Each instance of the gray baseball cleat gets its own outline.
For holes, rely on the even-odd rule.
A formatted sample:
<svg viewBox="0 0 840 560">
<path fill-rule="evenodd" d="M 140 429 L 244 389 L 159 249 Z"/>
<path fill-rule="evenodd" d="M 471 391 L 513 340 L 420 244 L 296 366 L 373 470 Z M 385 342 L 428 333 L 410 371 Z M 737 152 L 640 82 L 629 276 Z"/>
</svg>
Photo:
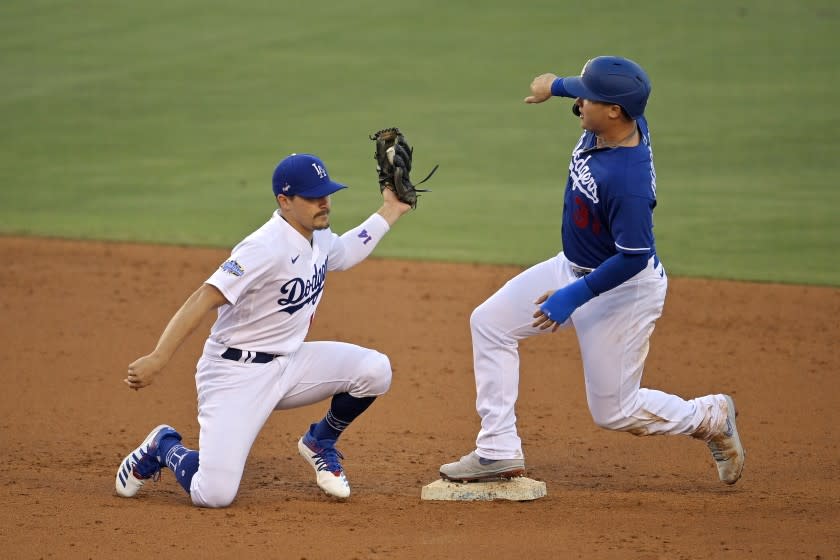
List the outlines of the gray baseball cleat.
<svg viewBox="0 0 840 560">
<path fill-rule="evenodd" d="M 736 424 L 736 411 L 733 399 L 727 395 L 723 395 L 727 409 L 727 415 L 726 420 L 721 430 L 706 442 L 716 463 L 720 480 L 727 484 L 735 484 L 741 477 L 745 461 L 745 452 L 740 439 Z"/>
<path fill-rule="evenodd" d="M 510 459 L 494 460 L 482 458 L 473 451 L 456 462 L 445 464 L 440 467 L 440 474 L 443 479 L 464 482 L 471 482 L 519 477 L 525 475 L 524 459 Z"/>
</svg>

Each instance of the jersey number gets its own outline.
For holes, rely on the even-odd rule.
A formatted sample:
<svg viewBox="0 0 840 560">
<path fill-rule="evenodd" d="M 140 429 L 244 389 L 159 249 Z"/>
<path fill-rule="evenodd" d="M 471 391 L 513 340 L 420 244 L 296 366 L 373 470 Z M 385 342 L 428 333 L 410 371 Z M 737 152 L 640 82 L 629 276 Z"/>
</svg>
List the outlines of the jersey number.
<svg viewBox="0 0 840 560">
<path fill-rule="evenodd" d="M 587 228 L 590 223 L 590 212 L 588 206 L 580 196 L 576 195 L 574 198 L 574 208 L 572 216 L 575 224 L 578 228 L 583 229 Z M 597 235 L 599 235 L 601 231 L 601 224 L 597 217 L 592 217 L 592 231 Z"/>
</svg>

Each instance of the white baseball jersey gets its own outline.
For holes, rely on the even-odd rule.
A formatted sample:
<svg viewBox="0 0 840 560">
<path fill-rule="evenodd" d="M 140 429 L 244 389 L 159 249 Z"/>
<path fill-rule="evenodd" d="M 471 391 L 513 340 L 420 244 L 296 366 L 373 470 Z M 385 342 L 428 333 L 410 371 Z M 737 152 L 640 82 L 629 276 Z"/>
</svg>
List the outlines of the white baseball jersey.
<svg viewBox="0 0 840 560">
<path fill-rule="evenodd" d="M 287 355 L 295 352 L 304 341 L 324 288 L 327 270 L 346 270 L 366 258 L 389 229 L 387 221 L 376 212 L 359 226 L 340 236 L 327 229 L 314 231 L 312 244 L 282 218 L 278 209 L 264 225 L 235 246 L 230 257 L 206 282 L 218 288 L 230 303 L 219 307 L 217 319 L 211 330 L 210 339 L 221 345 L 245 350 Z"/>
</svg>

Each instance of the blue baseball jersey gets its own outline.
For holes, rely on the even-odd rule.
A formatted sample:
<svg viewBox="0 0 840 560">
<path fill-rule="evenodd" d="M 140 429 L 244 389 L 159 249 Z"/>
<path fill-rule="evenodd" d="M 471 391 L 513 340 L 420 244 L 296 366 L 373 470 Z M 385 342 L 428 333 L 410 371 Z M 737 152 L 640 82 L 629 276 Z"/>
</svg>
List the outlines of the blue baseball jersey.
<svg viewBox="0 0 840 560">
<path fill-rule="evenodd" d="M 565 192 L 562 227 L 562 241 L 565 257 L 581 267 L 597 268 L 602 262 L 619 252 L 630 254 L 654 254 L 653 210 L 656 205 L 656 187 L 651 140 L 646 118 L 642 117 L 636 120 L 642 138 L 636 147 L 596 148 L 596 134 L 585 130 L 572 153 Z"/>
</svg>

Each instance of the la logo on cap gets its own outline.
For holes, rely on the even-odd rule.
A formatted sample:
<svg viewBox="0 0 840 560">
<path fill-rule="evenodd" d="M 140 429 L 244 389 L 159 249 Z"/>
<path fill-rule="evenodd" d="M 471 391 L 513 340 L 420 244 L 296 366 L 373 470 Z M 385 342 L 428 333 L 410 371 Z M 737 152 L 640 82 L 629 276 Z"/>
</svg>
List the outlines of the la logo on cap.
<svg viewBox="0 0 840 560">
<path fill-rule="evenodd" d="M 311 165 L 315 170 L 317 174 L 319 179 L 322 179 L 327 176 L 327 173 L 325 169 L 320 165 L 316 163 L 312 163 Z"/>
<path fill-rule="evenodd" d="M 347 187 L 331 180 L 325 165 L 321 159 L 312 154 L 296 154 L 285 157 L 276 167 L 272 179 L 272 190 L 276 196 L 283 195 L 288 197 L 293 196 L 300 196 L 313 199 L 328 196 L 337 191 Z"/>
</svg>

